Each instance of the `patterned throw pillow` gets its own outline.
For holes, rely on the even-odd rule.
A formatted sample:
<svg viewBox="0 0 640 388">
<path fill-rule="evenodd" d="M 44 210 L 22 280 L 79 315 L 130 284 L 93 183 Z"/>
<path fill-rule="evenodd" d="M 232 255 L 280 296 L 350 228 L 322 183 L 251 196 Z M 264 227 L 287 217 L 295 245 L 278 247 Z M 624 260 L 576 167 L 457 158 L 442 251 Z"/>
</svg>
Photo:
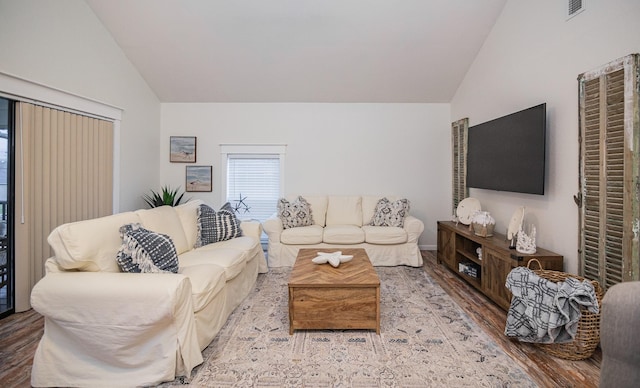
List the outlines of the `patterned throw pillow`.
<svg viewBox="0 0 640 388">
<path fill-rule="evenodd" d="M 392 202 L 385 197 L 379 200 L 377 204 L 371 222 L 368 224 L 375 226 L 386 226 L 403 227 L 405 217 L 409 214 L 410 202 L 406 199 L 402 199 Z"/>
<path fill-rule="evenodd" d="M 310 205 L 302 196 L 298 196 L 298 198 L 292 202 L 290 202 L 284 198 L 280 199 L 277 207 L 278 215 L 282 222 L 284 229 L 292 228 L 296 227 L 313 225 L 313 219 Z"/>
<path fill-rule="evenodd" d="M 197 218 L 198 228 L 198 235 L 195 246 L 196 248 L 213 243 L 221 241 L 229 240 L 233 238 L 242 236 L 242 231 L 240 227 L 240 222 L 237 218 L 231 205 L 227 201 L 218 212 L 206 204 L 201 204 L 198 208 Z"/>
<path fill-rule="evenodd" d="M 175 246 L 173 242 L 169 236 L 144 229 L 139 223 L 123 225 L 120 229 L 120 234 L 123 240 L 123 244 L 117 254 L 116 260 L 122 272 L 145 273 L 162 273 L 167 272 L 178 273 L 178 258 Z"/>
</svg>

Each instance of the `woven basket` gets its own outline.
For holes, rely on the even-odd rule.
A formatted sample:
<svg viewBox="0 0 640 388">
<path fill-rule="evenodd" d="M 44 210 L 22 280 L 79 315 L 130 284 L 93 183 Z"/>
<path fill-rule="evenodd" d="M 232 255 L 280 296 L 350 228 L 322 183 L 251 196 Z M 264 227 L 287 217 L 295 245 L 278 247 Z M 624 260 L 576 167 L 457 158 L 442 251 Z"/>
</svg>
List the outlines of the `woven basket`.
<svg viewBox="0 0 640 388">
<path fill-rule="evenodd" d="M 583 360 L 591 357 L 599 343 L 600 339 L 600 313 L 591 313 L 586 308 L 582 308 L 576 335 L 573 341 L 568 343 L 550 344 L 535 344 L 547 353 L 557 357 L 569 360 Z M 558 271 L 548 270 L 544 270 L 540 262 L 536 259 L 531 259 L 526 266 L 539 276 L 550 281 L 557 282 L 561 282 L 570 277 L 577 279 L 580 281 L 589 280 L 594 287 L 599 309 L 601 310 L 604 292 L 597 281 L 590 280 L 579 276 Z M 530 266 L 532 262 L 537 263 L 539 269 L 535 270 Z"/>
</svg>

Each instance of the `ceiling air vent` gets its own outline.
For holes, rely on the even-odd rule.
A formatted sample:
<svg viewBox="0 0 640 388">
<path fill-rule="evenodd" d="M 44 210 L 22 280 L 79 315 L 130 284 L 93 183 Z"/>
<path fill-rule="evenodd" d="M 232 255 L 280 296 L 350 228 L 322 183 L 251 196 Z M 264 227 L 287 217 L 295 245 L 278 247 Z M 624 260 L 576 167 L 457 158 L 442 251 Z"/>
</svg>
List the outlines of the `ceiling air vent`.
<svg viewBox="0 0 640 388">
<path fill-rule="evenodd" d="M 585 8 L 585 1 L 587 0 L 567 0 L 567 20 L 573 17 L 582 12 Z"/>
</svg>

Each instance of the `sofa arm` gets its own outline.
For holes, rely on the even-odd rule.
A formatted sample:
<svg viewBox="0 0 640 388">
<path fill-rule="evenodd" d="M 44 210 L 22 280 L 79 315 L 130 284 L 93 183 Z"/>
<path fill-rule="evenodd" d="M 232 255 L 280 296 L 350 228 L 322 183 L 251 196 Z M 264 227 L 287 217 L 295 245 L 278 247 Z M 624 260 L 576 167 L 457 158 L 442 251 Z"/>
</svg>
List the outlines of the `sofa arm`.
<svg viewBox="0 0 640 388">
<path fill-rule="evenodd" d="M 404 219 L 404 228 L 408 235 L 408 242 L 413 243 L 417 242 L 421 234 L 424 230 L 424 223 L 419 219 L 413 216 L 409 215 Z"/>
<path fill-rule="evenodd" d="M 240 226 L 242 230 L 243 235 L 255 238 L 258 241 L 260 241 L 262 233 L 262 226 L 259 221 L 242 221 Z"/>
<path fill-rule="evenodd" d="M 263 222 L 263 228 L 269 239 L 269 241 L 280 242 L 280 236 L 284 230 L 282 222 L 279 217 L 274 215 Z"/>
<path fill-rule="evenodd" d="M 602 353 L 602 359 L 600 379 L 600 387 L 606 388 L 613 387 L 636 387 L 640 378 L 640 355 L 637 351 L 640 347 L 640 338 L 637 333 L 640 322 L 640 306 L 637 301 L 640 296 L 640 281 L 630 281 L 617 284 L 609 288 L 602 301 L 601 308 L 600 336 Z"/>
<path fill-rule="evenodd" d="M 90 324 L 103 324 L 144 325 L 167 319 L 175 319 L 176 310 L 183 304 L 191 305 L 191 285 L 187 277 L 180 274 L 159 274 L 92 272 L 73 272 L 49 273 L 34 286 L 31 296 L 31 303 L 34 309 L 44 316 L 57 320 Z"/>
<path fill-rule="evenodd" d="M 60 272 L 48 274 L 37 283 L 32 290 L 31 301 L 33 308 L 45 317 L 45 332 L 36 352 L 32 374 L 33 385 L 52 384 L 51 376 L 62 376 L 59 381 L 73 380 L 79 385 L 91 385 L 87 381 L 95 381 L 109 369 L 114 376 L 113 386 L 122 385 L 124 380 L 135 386 L 143 382 L 132 383 L 148 374 L 158 377 L 157 368 L 164 368 L 165 377 L 176 375 L 190 375 L 192 369 L 203 361 L 199 345 L 193 308 L 191 283 L 186 276 L 179 274 L 147 274 L 88 272 Z M 78 375 L 77 370 L 83 370 L 82 375 Z"/>
</svg>

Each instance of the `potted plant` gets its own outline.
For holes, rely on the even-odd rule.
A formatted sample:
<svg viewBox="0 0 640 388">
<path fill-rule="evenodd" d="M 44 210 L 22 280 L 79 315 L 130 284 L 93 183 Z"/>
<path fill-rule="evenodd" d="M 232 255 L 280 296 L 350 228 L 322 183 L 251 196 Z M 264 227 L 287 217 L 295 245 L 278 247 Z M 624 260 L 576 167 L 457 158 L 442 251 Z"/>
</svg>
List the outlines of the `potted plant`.
<svg viewBox="0 0 640 388">
<path fill-rule="evenodd" d="M 152 208 L 166 205 L 173 206 L 178 206 L 181 202 L 185 193 L 183 191 L 180 195 L 179 190 L 181 188 L 172 189 L 168 186 L 163 186 L 159 192 L 152 190 L 150 194 L 145 194 L 142 199 Z"/>
</svg>

